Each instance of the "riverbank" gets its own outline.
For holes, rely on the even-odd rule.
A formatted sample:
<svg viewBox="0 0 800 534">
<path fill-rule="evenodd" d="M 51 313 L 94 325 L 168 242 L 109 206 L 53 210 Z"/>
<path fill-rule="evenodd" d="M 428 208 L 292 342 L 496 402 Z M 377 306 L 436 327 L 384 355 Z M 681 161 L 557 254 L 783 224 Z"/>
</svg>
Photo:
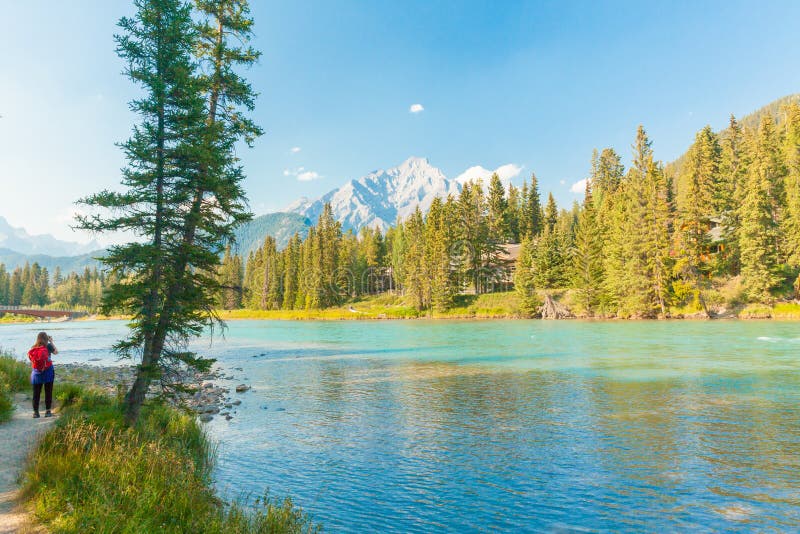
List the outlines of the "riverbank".
<svg viewBox="0 0 800 534">
<path fill-rule="evenodd" d="M 222 501 L 215 494 L 211 475 L 215 459 L 214 447 L 197 421 L 197 413 L 202 419 L 202 402 L 208 408 L 214 402 L 222 402 L 229 389 L 216 386 L 207 380 L 229 378 L 219 373 L 189 374 L 185 386 L 195 381 L 201 382 L 197 392 L 188 398 L 175 399 L 175 407 L 155 400 L 146 406 L 136 426 L 128 429 L 124 424 L 121 391 L 134 375 L 130 366 L 98 367 L 81 364 L 63 364 L 58 367 L 59 384 L 56 390 L 56 411 L 59 421 L 48 431 L 56 418 L 31 420 L 28 405 L 31 396 L 17 392 L 1 428 L 0 456 L 0 532 L 15 532 L 22 528 L 37 532 L 40 528 L 69 533 L 118 531 L 145 532 L 155 531 L 220 533 L 225 532 L 316 532 L 319 528 L 289 499 L 277 500 L 267 496 L 243 503 Z M 0 382 L 4 399 L 26 387 L 27 365 L 7 355 L 0 357 Z M 15 486 L 19 475 L 22 487 Z"/>
<path fill-rule="evenodd" d="M 342 306 L 316 310 L 254 310 L 250 309 L 220 310 L 219 314 L 223 320 L 309 320 L 321 321 L 359 320 L 440 319 L 522 319 L 527 317 L 521 309 L 518 295 L 514 291 L 474 295 L 460 295 L 455 298 L 454 306 L 446 311 L 420 310 L 406 304 L 402 296 L 390 295 L 381 295 L 356 299 Z M 761 319 L 800 320 L 800 302 L 781 302 L 773 305 L 763 304 L 747 304 L 715 305 L 712 310 L 712 319 Z M 670 307 L 667 319 L 682 320 L 702 320 L 710 318 L 697 306 Z M 570 309 L 574 309 L 574 296 L 562 290 L 553 294 L 555 298 Z M 630 320 L 637 318 L 598 317 L 597 320 Z M 541 291 L 541 299 L 544 300 L 546 293 Z"/>
<path fill-rule="evenodd" d="M 63 388 L 58 396 L 61 414 L 56 426 L 44 436 L 29 458 L 21 478 L 23 504 L 35 520 L 51 530 L 70 533 L 95 532 L 153 532 L 162 531 L 191 533 L 256 532 L 314 532 L 318 530 L 307 515 L 288 499 L 278 501 L 267 496 L 247 503 L 226 502 L 218 498 L 213 489 L 211 476 L 215 458 L 214 448 L 193 416 L 166 405 L 155 403 L 146 405 L 136 425 L 130 429 L 123 424 L 123 407 L 117 399 L 99 390 L 75 387 Z"/>
<path fill-rule="evenodd" d="M 445 311 L 419 310 L 406 304 L 403 296 L 386 294 L 355 299 L 341 306 L 323 309 L 295 310 L 260 310 L 250 309 L 218 310 L 222 320 L 276 320 L 309 321 L 375 320 L 426 319 L 522 319 L 527 317 L 520 308 L 519 299 L 514 291 L 475 295 L 457 295 L 453 307 Z M 800 320 L 800 302 L 779 302 L 775 304 L 717 304 L 712 307 L 713 319 L 759 319 Z M 670 307 L 666 319 L 695 320 L 709 319 L 705 312 L 696 305 Z M 542 301 L 546 294 L 552 294 L 556 300 L 566 305 L 568 309 L 574 309 L 574 295 L 564 291 L 550 293 L 541 292 Z M 91 315 L 74 320 L 81 321 L 128 320 L 127 316 L 113 316 Z M 51 324 L 47 321 L 36 321 L 31 318 L 22 318 L 18 321 L 10 320 L 0 321 L 0 323 L 12 324 L 16 322 Z M 629 320 L 638 318 L 593 317 L 598 320 Z M 577 313 L 577 318 L 586 318 Z"/>
</svg>

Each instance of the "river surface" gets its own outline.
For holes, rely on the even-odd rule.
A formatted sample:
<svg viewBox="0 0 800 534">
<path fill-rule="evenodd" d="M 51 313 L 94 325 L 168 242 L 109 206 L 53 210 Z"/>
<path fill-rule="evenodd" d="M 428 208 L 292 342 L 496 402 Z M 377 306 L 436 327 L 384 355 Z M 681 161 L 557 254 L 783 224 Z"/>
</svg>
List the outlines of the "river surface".
<svg viewBox="0 0 800 534">
<path fill-rule="evenodd" d="M 370 532 L 572 531 L 577 530 L 676 531 L 799 530 L 800 520 L 800 322 L 697 322 L 461 321 L 309 322 L 233 321 L 224 338 L 198 340 L 194 349 L 217 358 L 236 383 L 251 384 L 231 422 L 217 417 L 207 427 L 219 442 L 218 489 L 231 496 L 258 496 L 268 487 L 273 496 L 289 495 L 329 531 Z M 54 324 L 49 329 L 61 351 L 58 360 L 104 364 L 117 363 L 107 348 L 126 331 L 123 322 L 78 322 Z M 0 325 L 0 346 L 23 354 L 42 325 Z"/>
</svg>

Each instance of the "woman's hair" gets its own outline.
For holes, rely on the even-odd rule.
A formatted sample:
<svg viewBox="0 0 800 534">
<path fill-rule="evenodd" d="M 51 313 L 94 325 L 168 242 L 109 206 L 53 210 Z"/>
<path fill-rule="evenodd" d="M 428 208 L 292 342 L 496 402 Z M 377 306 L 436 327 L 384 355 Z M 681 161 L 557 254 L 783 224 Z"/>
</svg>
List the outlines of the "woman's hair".
<svg viewBox="0 0 800 534">
<path fill-rule="evenodd" d="M 34 345 L 34 347 L 46 346 L 47 345 L 49 341 L 48 334 L 45 332 L 39 332 L 37 336 L 36 342 Z"/>
</svg>

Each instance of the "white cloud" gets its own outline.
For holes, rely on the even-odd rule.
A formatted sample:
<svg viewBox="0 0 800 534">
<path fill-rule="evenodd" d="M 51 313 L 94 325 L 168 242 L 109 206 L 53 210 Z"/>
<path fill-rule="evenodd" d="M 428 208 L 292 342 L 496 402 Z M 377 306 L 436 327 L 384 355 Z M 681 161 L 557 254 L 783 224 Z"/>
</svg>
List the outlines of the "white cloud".
<svg viewBox="0 0 800 534">
<path fill-rule="evenodd" d="M 511 163 L 509 163 L 499 167 L 494 170 L 487 169 L 479 165 L 471 167 L 455 178 L 456 182 L 463 184 L 471 182 L 483 181 L 486 185 L 495 172 L 506 186 L 511 180 L 519 175 L 523 169 L 523 166 Z"/>
<path fill-rule="evenodd" d="M 317 172 L 311 171 L 305 171 L 307 172 L 302 172 L 297 175 L 297 181 L 310 181 L 315 180 L 321 177 Z"/>
<path fill-rule="evenodd" d="M 291 153 L 298 153 L 301 151 L 301 147 L 295 146 L 290 149 Z"/>
<path fill-rule="evenodd" d="M 563 180 L 561 180 L 558 182 L 562 185 L 565 185 L 566 183 L 566 181 L 562 179 Z"/>
<path fill-rule="evenodd" d="M 310 181 L 318 179 L 324 177 L 318 173 L 314 171 L 308 171 L 303 167 L 299 167 L 293 170 L 287 169 L 283 171 L 283 176 L 291 176 L 295 177 L 299 181 Z"/>
<path fill-rule="evenodd" d="M 499 178 L 504 182 L 509 182 L 520 174 L 523 169 L 522 166 L 511 163 L 500 166 L 494 172 L 498 174 Z"/>
<path fill-rule="evenodd" d="M 417 104 L 412 104 L 409 109 L 409 113 L 417 114 L 423 111 L 424 111 L 424 107 L 422 104 L 416 103 Z"/>
<path fill-rule="evenodd" d="M 579 181 L 571 185 L 570 190 L 572 193 L 581 194 L 585 192 L 585 190 L 588 178 Z"/>
</svg>

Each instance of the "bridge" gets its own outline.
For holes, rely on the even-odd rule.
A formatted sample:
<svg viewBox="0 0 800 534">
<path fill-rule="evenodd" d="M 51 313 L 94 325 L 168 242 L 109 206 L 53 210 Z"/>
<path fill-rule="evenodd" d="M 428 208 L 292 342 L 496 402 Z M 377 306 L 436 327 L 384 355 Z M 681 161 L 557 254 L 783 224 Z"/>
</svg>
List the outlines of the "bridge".
<svg viewBox="0 0 800 534">
<path fill-rule="evenodd" d="M 62 309 L 46 308 L 38 306 L 6 306 L 0 305 L 0 315 L 7 313 L 11 314 L 32 316 L 42 319 L 63 318 L 71 319 L 88 315 L 85 311 Z"/>
</svg>

